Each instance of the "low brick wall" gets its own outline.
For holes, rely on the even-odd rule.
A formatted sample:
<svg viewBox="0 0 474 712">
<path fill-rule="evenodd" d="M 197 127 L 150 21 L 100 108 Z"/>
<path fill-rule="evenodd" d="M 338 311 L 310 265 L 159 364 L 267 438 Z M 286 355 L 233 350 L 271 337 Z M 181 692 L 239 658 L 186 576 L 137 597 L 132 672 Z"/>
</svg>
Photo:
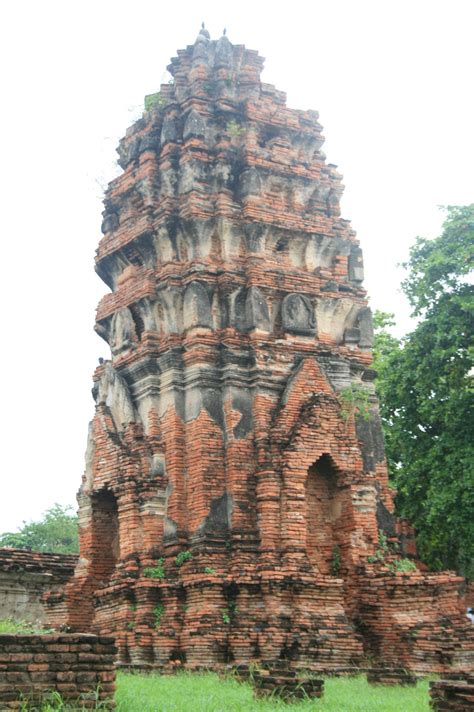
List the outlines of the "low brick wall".
<svg viewBox="0 0 474 712">
<path fill-rule="evenodd" d="M 72 576 L 78 559 L 77 555 L 70 555 L 36 552 L 14 549 L 0 549 L 0 618 L 11 618 L 37 623 L 45 627 L 58 627 L 67 621 L 67 612 L 63 588 Z"/>
<path fill-rule="evenodd" d="M 464 580 L 451 572 L 427 573 L 417 571 L 393 574 L 381 571 L 375 571 L 360 577 L 356 616 L 363 636 L 367 654 L 375 659 L 380 667 L 405 668 L 417 673 L 444 673 L 458 669 L 474 671 L 474 627 L 467 618 L 462 606 L 459 592 Z"/>
<path fill-rule="evenodd" d="M 466 712 L 474 709 L 474 677 L 466 677 L 466 680 L 441 680 L 430 683 L 430 706 L 436 712 Z"/>
<path fill-rule="evenodd" d="M 113 697 L 115 690 L 115 642 L 113 638 L 90 635 L 0 635 L 0 710 L 15 709 L 20 707 L 22 698 L 37 702 L 47 697 L 48 692 L 55 691 L 59 692 L 64 700 L 78 702 L 83 707 L 93 709 L 98 700 L 111 710 L 114 706 Z"/>
<path fill-rule="evenodd" d="M 417 681 L 416 676 L 406 669 L 400 668 L 372 668 L 367 671 L 367 680 L 369 684 L 398 685 L 416 685 Z"/>
</svg>

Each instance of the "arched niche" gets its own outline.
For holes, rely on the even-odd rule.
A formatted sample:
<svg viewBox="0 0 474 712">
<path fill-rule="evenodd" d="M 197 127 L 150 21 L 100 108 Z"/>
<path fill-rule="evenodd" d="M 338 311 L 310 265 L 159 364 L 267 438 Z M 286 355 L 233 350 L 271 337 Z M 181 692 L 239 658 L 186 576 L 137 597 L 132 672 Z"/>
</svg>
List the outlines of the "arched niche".
<svg viewBox="0 0 474 712">
<path fill-rule="evenodd" d="M 169 333 L 167 313 L 167 309 L 166 305 L 162 299 L 158 299 L 155 304 L 154 308 L 156 325 L 158 333 L 162 335 Z"/>
<path fill-rule="evenodd" d="M 319 573 L 329 575 L 337 573 L 337 563 L 344 540 L 343 535 L 344 516 L 343 507 L 344 492 L 341 486 L 340 475 L 331 456 L 325 452 L 309 467 L 305 485 L 306 517 L 306 550 L 308 558 Z"/>
<path fill-rule="evenodd" d="M 184 262 L 191 261 L 194 257 L 194 250 L 193 245 L 189 237 L 182 232 L 179 232 L 177 237 L 178 253 L 178 257 L 179 261 Z"/>
<path fill-rule="evenodd" d="M 120 557 L 120 538 L 117 500 L 114 493 L 107 489 L 91 494 L 91 546 L 93 553 L 91 559 L 92 575 L 98 581 L 105 583 L 111 578 Z"/>
<path fill-rule="evenodd" d="M 104 405 L 108 407 L 111 413 L 117 431 L 121 432 L 125 430 L 128 424 L 136 421 L 136 415 L 133 403 L 128 386 L 124 378 L 116 371 L 111 363 L 107 362 L 105 365 L 104 371 L 98 385 L 96 393 L 97 405 Z"/>
<path fill-rule="evenodd" d="M 167 287 L 160 291 L 154 307 L 154 316 L 156 320 L 157 328 L 158 332 L 163 335 L 180 333 L 182 329 L 182 295 L 177 288 Z"/>
<path fill-rule="evenodd" d="M 183 138 L 186 140 L 192 138 L 203 138 L 206 131 L 206 122 L 205 117 L 200 114 L 194 109 L 192 109 L 187 116 L 185 122 L 183 132 Z"/>
<path fill-rule="evenodd" d="M 304 268 L 305 264 L 304 255 L 306 242 L 305 238 L 299 237 L 295 237 L 289 241 L 289 256 L 291 264 L 296 267 L 300 268 Z"/>
<path fill-rule="evenodd" d="M 359 346 L 364 349 L 369 349 L 373 347 L 374 337 L 373 319 L 370 307 L 363 307 L 359 312 L 357 316 L 357 323 L 360 333 L 360 337 Z"/>
<path fill-rule="evenodd" d="M 246 316 L 245 311 L 246 291 L 245 287 L 235 291 L 229 295 L 229 325 L 240 331 L 246 331 Z"/>
<path fill-rule="evenodd" d="M 229 324 L 238 330 L 244 332 L 256 329 L 267 332 L 271 330 L 271 325 L 268 305 L 265 297 L 258 287 L 253 286 L 247 289 L 242 288 L 231 294 L 229 298 Z"/>
<path fill-rule="evenodd" d="M 218 291 L 216 290 L 213 295 L 212 300 L 211 309 L 211 313 L 213 328 L 217 330 L 221 328 L 223 324 L 223 317 L 221 305 L 221 300 L 220 300 Z"/>
<path fill-rule="evenodd" d="M 162 146 L 170 142 L 175 142 L 179 139 L 179 134 L 177 118 L 175 113 L 168 113 L 164 116 L 162 127 L 160 141 Z"/>
<path fill-rule="evenodd" d="M 334 258 L 338 248 L 338 244 L 334 237 L 330 235 L 313 235 L 308 241 L 305 253 L 305 260 L 307 269 L 313 271 L 318 268 L 322 268 L 329 269 L 333 266 Z"/>
<path fill-rule="evenodd" d="M 130 348 L 138 341 L 138 337 L 136 327 L 133 316 L 129 308 L 123 308 L 116 312 L 112 319 L 111 327 L 110 344 L 111 350 L 114 355 L 118 354 Z"/>
<path fill-rule="evenodd" d="M 282 324 L 283 330 L 296 334 L 311 335 L 315 333 L 316 323 L 314 312 L 310 299 L 304 295 L 296 294 L 289 294 L 283 299 L 282 306 Z"/>
<path fill-rule="evenodd" d="M 156 238 L 156 246 L 157 258 L 159 263 L 165 263 L 173 261 L 175 258 L 175 250 L 172 241 L 168 232 L 165 228 L 161 228 L 158 232 Z"/>
<path fill-rule="evenodd" d="M 372 313 L 370 307 L 363 307 L 359 309 L 354 305 L 346 320 L 346 327 L 344 333 L 344 343 L 353 347 L 358 345 L 363 350 L 369 350 L 373 347 L 374 335 L 373 322 Z"/>
<path fill-rule="evenodd" d="M 239 185 L 239 195 L 241 199 L 243 199 L 250 195 L 259 197 L 262 191 L 262 180 L 256 167 L 249 167 L 244 170 L 240 176 Z"/>
<path fill-rule="evenodd" d="M 139 302 L 132 305 L 131 308 L 132 313 L 136 326 L 138 336 L 141 341 L 143 331 L 144 332 L 156 330 L 155 312 L 154 311 L 153 305 L 148 298 L 144 298 Z"/>
<path fill-rule="evenodd" d="M 187 287 L 184 295 L 183 310 L 183 324 L 185 330 L 190 329 L 195 327 L 212 328 L 212 316 L 210 300 L 206 290 L 202 284 L 198 282 L 192 282 Z"/>
<path fill-rule="evenodd" d="M 268 307 L 266 300 L 264 296 L 258 287 L 253 286 L 248 289 L 245 304 L 245 318 L 247 329 L 258 329 L 262 331 L 270 331 L 270 319 Z"/>
</svg>

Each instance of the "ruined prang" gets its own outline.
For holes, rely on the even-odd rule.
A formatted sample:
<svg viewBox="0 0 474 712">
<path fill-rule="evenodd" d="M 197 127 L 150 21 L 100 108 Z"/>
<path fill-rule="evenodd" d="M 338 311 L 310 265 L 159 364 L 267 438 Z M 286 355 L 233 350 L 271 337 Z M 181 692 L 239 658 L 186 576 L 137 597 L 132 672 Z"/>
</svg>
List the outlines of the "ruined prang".
<svg viewBox="0 0 474 712">
<path fill-rule="evenodd" d="M 94 375 L 95 418 L 91 422 L 85 475 L 80 490 L 80 560 L 67 594 L 70 628 L 115 635 L 121 664 L 158 667 L 180 663 L 193 667 L 285 659 L 305 668 L 335 670 L 359 664 L 368 653 L 381 664 L 432 671 L 472 665 L 472 641 L 467 645 L 469 622 L 461 616 L 457 591 L 462 580 L 451 573 L 427 574 L 407 566 L 407 557 L 417 560 L 409 528 L 394 519 L 371 364 L 372 320 L 364 289 L 362 253 L 350 224 L 340 216 L 341 176 L 321 151 L 323 140 L 317 112 L 288 109 L 284 94 L 259 79 L 264 60 L 256 52 L 231 43 L 226 35 L 213 42 L 203 27 L 193 45 L 179 51 L 168 68 L 174 80 L 146 98 L 144 115 L 128 130 L 119 147 L 121 174 L 108 187 L 95 269 L 111 290 L 98 305 L 96 330 L 110 345 L 111 359 L 100 364 Z"/>
</svg>

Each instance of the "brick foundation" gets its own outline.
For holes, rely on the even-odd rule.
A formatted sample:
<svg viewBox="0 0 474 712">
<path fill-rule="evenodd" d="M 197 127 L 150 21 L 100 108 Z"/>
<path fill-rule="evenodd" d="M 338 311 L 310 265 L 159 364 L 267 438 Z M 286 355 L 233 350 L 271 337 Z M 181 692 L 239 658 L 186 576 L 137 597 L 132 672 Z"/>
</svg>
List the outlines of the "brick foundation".
<svg viewBox="0 0 474 712">
<path fill-rule="evenodd" d="M 193 668 L 279 659 L 316 670 L 350 668 L 374 651 L 379 662 L 416 669 L 447 668 L 461 659 L 472 665 L 474 642 L 470 638 L 461 653 L 458 644 L 466 632 L 459 610 L 455 575 L 399 577 L 388 569 L 403 555 L 416 560 L 412 529 L 394 518 L 371 362 L 372 323 L 363 282 L 362 254 L 353 229 L 340 213 L 341 176 L 321 151 L 323 140 L 317 112 L 288 109 L 284 94 L 260 80 L 263 58 L 224 37 L 212 42 L 203 28 L 195 42 L 173 58 L 169 69 L 175 80 L 148 101 L 144 116 L 129 128 L 118 149 L 123 173 L 110 184 L 104 203 L 103 236 L 97 249 L 96 270 L 111 290 L 98 305 L 96 330 L 110 345 L 111 357 L 94 372 L 95 415 L 90 427 L 85 472 L 79 494 L 81 557 L 67 592 L 71 628 L 114 634 L 122 666 L 161 667 L 183 665 Z M 381 532 L 389 544 L 382 560 L 374 561 Z M 399 617 L 391 602 L 391 594 L 409 615 Z M 406 638 L 422 619 L 414 644 Z M 443 606 L 434 603 L 441 590 Z"/>
<path fill-rule="evenodd" d="M 416 685 L 417 681 L 417 677 L 404 668 L 372 668 L 367 671 L 367 680 L 369 684 L 395 685 L 410 686 Z"/>
<path fill-rule="evenodd" d="M 443 680 L 430 682 L 430 706 L 436 712 L 466 712 L 474 709 L 474 677 L 463 681 Z"/>
<path fill-rule="evenodd" d="M 388 665 L 404 667 L 419 672 L 444 672 L 448 670 L 473 670 L 473 628 L 460 605 L 459 589 L 464 581 L 451 573 L 429 574 L 417 572 L 391 574 L 377 573 L 365 574 L 360 583 L 360 594 L 357 601 L 359 621 L 362 627 L 367 653 Z"/>
<path fill-rule="evenodd" d="M 78 703 L 87 708 L 95 709 L 97 701 L 111 710 L 114 706 L 113 697 L 115 689 L 115 671 L 114 662 L 116 650 L 113 638 L 88 635 L 0 635 L 0 709 L 20 709 L 22 700 L 37 702 L 47 698 L 47 693 L 58 691 L 65 701 Z"/>
</svg>

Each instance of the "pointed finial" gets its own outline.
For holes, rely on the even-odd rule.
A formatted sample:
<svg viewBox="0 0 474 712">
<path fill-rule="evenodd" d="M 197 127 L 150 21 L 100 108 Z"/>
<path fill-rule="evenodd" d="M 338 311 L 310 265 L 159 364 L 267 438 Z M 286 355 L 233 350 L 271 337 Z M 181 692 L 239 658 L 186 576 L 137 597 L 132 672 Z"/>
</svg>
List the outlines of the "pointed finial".
<svg viewBox="0 0 474 712">
<path fill-rule="evenodd" d="M 203 37 L 206 41 L 210 39 L 210 35 L 209 31 L 205 28 L 205 24 L 203 21 L 201 24 L 201 28 L 198 35 L 198 39 L 202 39 Z"/>
<path fill-rule="evenodd" d="M 223 31 L 223 36 L 227 35 L 226 34 L 226 28 L 224 28 Z"/>
</svg>

